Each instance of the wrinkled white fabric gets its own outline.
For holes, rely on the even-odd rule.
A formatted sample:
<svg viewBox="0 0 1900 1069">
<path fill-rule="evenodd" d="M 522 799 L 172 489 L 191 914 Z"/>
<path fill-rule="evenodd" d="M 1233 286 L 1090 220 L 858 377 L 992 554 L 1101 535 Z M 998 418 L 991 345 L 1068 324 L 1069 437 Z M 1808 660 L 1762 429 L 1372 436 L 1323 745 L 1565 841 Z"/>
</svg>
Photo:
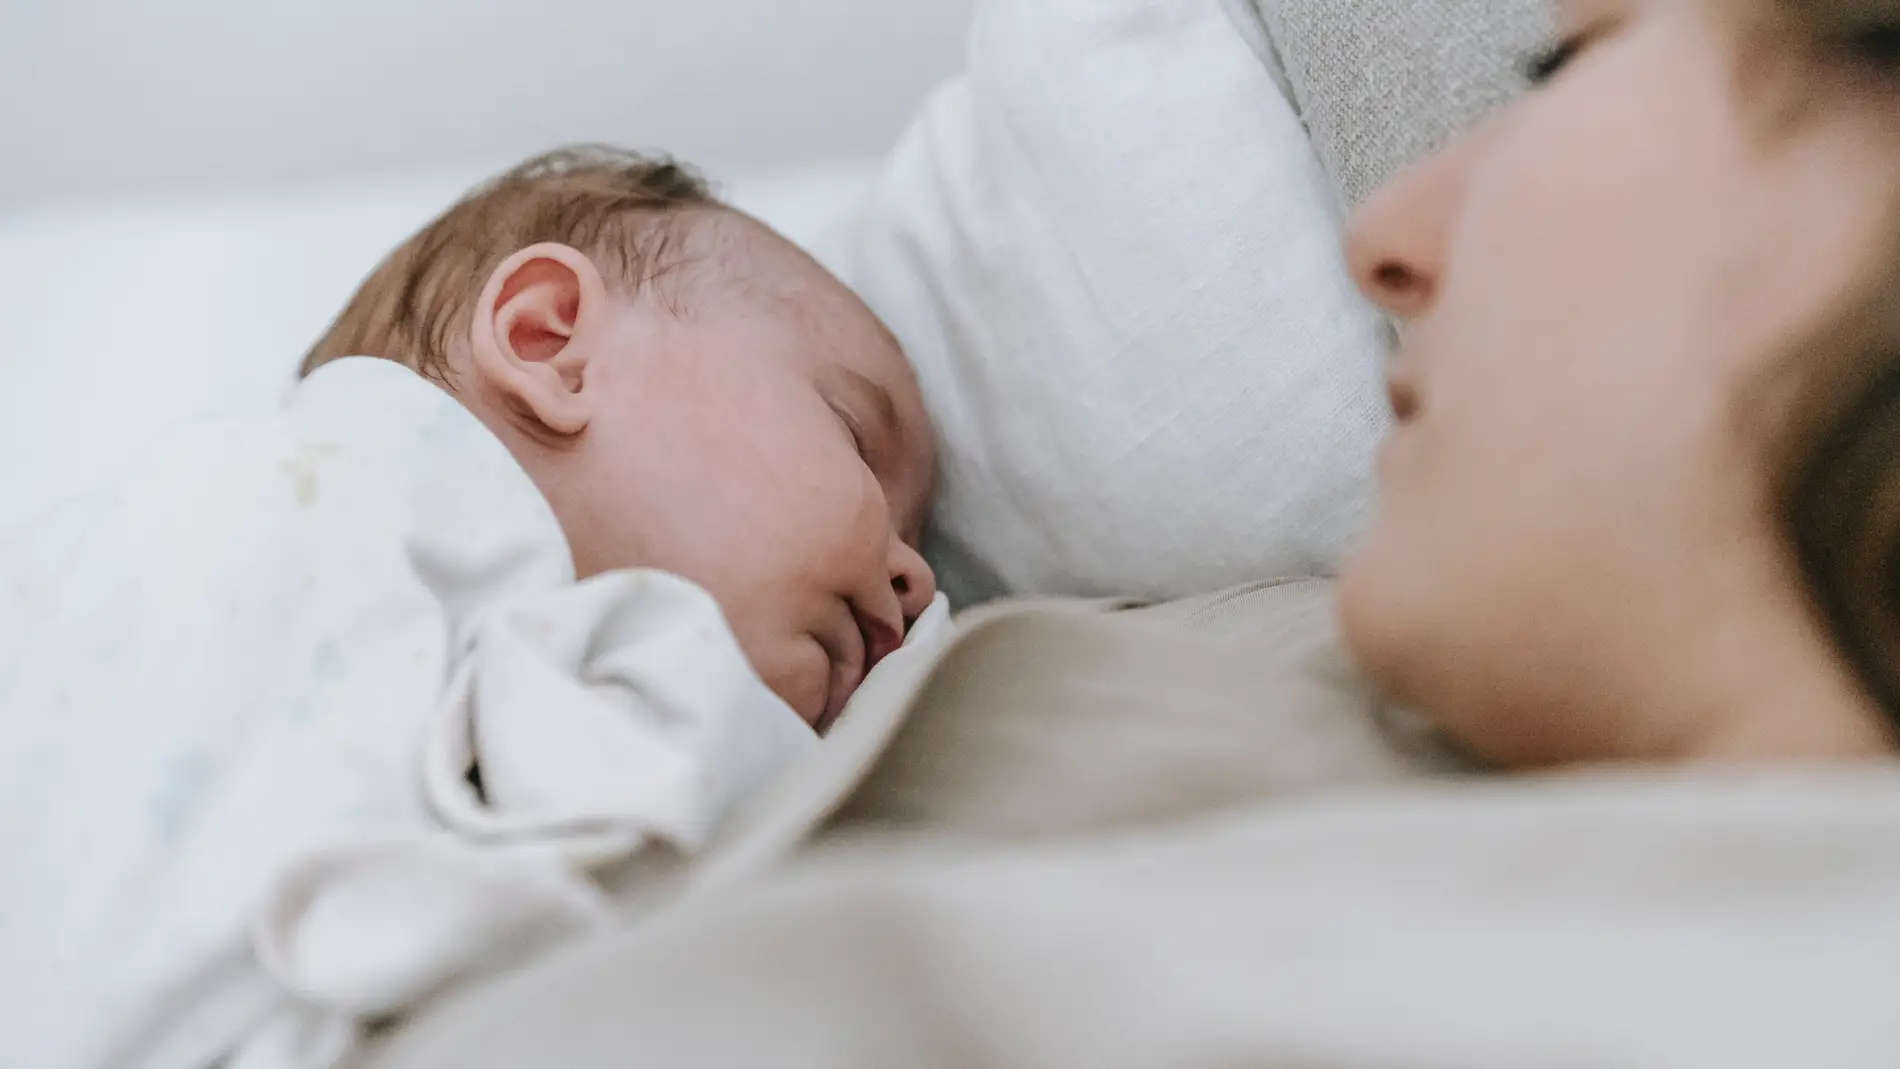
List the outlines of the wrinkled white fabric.
<svg viewBox="0 0 1900 1069">
<path fill-rule="evenodd" d="M 1279 90 L 1266 33 L 1230 0 L 1014 0 L 976 5 L 965 73 L 934 94 L 889 157 L 839 267 L 905 346 L 938 433 L 942 476 L 927 550 L 942 588 L 961 606 L 1001 595 L 1184 597 L 1271 576 L 1329 575 L 1370 512 L 1374 452 L 1388 421 L 1381 372 L 1388 339 L 1380 317 L 1354 289 L 1344 259 L 1335 196 L 1291 103 Z"/>
<path fill-rule="evenodd" d="M 576 584 L 567 544 L 548 506 L 499 441 L 449 395 L 396 364 L 359 358 L 321 369 L 271 418 L 198 425 L 126 461 L 119 485 L 82 501 L 5 554 L 0 586 L 0 990 L 0 1066 L 90 1067 L 329 1066 L 351 1050 L 363 1018 L 388 1015 L 498 959 L 606 918 L 609 904 L 587 871 L 658 841 L 690 854 L 732 804 L 815 738 L 754 675 L 710 596 L 676 576 L 619 572 Z"/>
</svg>

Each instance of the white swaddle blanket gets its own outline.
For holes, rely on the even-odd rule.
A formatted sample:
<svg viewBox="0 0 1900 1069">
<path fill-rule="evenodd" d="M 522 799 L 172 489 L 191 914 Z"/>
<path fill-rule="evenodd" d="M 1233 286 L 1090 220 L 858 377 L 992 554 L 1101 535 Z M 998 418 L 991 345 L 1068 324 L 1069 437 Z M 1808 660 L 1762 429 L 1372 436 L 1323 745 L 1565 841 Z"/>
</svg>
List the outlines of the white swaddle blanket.
<svg viewBox="0 0 1900 1069">
<path fill-rule="evenodd" d="M 324 1066 L 350 1050 L 364 1021 L 395 1013 L 491 959 L 603 917 L 608 903 L 586 871 L 657 841 L 690 853 L 729 806 L 815 738 L 753 674 L 710 596 L 660 572 L 617 572 L 576 584 L 567 544 L 547 504 L 501 443 L 450 396 L 395 363 L 356 358 L 320 369 L 274 418 L 200 426 L 129 466 L 128 478 L 7 554 L 0 589 L 0 961 L 0 1065 L 50 1069 L 93 1066 Z"/>
</svg>

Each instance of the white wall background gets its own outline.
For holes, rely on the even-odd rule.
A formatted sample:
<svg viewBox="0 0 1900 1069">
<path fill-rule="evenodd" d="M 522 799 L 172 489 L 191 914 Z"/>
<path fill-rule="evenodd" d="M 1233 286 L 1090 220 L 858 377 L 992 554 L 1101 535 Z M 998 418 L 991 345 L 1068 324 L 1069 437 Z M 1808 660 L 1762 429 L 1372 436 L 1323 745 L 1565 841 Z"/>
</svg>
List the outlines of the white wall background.
<svg viewBox="0 0 1900 1069">
<path fill-rule="evenodd" d="M 9 326 L 0 367 L 0 538 L 109 474 L 153 432 L 207 414 L 263 410 L 277 403 L 299 357 L 379 257 L 485 173 L 562 141 L 597 140 L 672 151 L 704 166 L 735 201 L 817 249 L 860 199 L 874 159 L 892 143 L 929 89 L 959 68 L 971 0 L 0 0 L 0 320 Z"/>
<path fill-rule="evenodd" d="M 0 0 L 0 211 L 80 195 L 134 191 L 208 191 L 467 160 L 506 161 L 563 141 L 596 140 L 670 150 L 716 171 L 881 151 L 895 137 L 928 88 L 957 69 L 971 0 Z"/>
</svg>

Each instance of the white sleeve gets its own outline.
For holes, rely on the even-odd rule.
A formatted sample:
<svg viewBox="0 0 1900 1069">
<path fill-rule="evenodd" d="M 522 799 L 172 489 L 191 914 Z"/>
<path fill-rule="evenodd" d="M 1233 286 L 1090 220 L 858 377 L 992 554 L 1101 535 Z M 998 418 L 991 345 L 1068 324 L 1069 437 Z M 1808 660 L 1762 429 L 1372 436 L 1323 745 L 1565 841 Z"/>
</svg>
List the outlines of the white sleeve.
<svg viewBox="0 0 1900 1069">
<path fill-rule="evenodd" d="M 398 519 L 371 480 L 275 420 L 202 428 L 145 457 L 51 568 L 41 554 L 31 607 L 36 617 L 0 655 L 0 849 L 9 859 L 0 934 L 11 1021 L 0 1041 L 0 1065 L 207 1065 L 243 1028 L 272 1014 L 285 998 L 249 960 L 247 927 L 283 866 L 318 841 L 360 835 L 424 813 L 403 760 L 417 748 L 423 710 L 434 709 L 451 655 L 440 605 L 405 561 Z"/>
<path fill-rule="evenodd" d="M 711 599 L 674 579 L 628 575 L 521 596 L 459 627 L 419 570 L 412 519 L 371 464 L 283 420 L 205 430 L 150 459 L 31 583 L 13 585 L 0 653 L 0 854 L 8 859 L 0 896 L 0 988 L 10 1023 L 0 1031 L 0 1065 L 204 1067 L 226 1057 L 233 1066 L 326 1066 L 347 1053 L 362 1015 L 392 1013 L 509 947 L 601 919 L 605 909 L 583 866 L 664 836 L 688 850 L 743 784 L 728 773 L 758 726 L 784 720 L 755 690 Z M 487 797 L 466 793 L 469 762 L 480 761 Z"/>
</svg>

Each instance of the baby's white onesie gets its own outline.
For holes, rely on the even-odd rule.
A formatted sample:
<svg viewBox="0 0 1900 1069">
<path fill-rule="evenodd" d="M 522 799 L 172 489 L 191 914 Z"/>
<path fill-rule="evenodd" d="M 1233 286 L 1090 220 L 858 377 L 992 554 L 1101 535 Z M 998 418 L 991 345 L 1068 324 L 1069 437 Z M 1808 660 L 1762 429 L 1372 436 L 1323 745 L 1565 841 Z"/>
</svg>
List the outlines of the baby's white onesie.
<svg viewBox="0 0 1900 1069">
<path fill-rule="evenodd" d="M 349 1051 L 365 1021 L 395 1012 L 497 956 L 604 919 L 607 903 L 586 872 L 657 841 L 690 853 L 732 804 L 815 738 L 752 672 L 710 596 L 668 574 L 623 571 L 576 583 L 568 546 L 547 504 L 501 442 L 447 393 L 393 362 L 351 358 L 316 371 L 273 418 L 199 425 L 126 465 L 124 481 L 0 556 L 0 1066 L 43 1068 L 327 1066 Z"/>
</svg>

